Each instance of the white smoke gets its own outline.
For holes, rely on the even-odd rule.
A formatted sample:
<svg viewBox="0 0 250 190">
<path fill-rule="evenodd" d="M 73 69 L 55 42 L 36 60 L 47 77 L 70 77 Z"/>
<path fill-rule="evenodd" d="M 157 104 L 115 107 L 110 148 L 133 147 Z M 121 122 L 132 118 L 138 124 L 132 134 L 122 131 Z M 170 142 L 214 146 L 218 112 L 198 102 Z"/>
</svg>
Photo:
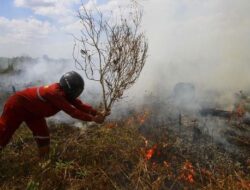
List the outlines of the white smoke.
<svg viewBox="0 0 250 190">
<path fill-rule="evenodd" d="M 240 90 L 249 90 L 250 78 L 249 72 L 250 66 L 250 56 L 249 52 L 250 48 L 250 35 L 249 37 L 250 24 L 249 20 L 250 14 L 249 10 L 250 4 L 248 0 L 237 1 L 231 0 L 213 0 L 207 1 L 193 0 L 178 0 L 174 1 L 170 0 L 148 0 L 141 3 L 144 7 L 144 28 L 149 41 L 149 57 L 141 77 L 137 85 L 133 90 L 139 89 L 140 92 L 151 91 L 154 93 L 159 93 L 159 89 L 164 92 L 171 91 L 175 84 L 179 82 L 189 82 L 195 85 L 198 96 L 205 96 L 207 90 L 219 91 L 224 93 L 226 99 L 231 101 L 234 93 Z"/>
</svg>

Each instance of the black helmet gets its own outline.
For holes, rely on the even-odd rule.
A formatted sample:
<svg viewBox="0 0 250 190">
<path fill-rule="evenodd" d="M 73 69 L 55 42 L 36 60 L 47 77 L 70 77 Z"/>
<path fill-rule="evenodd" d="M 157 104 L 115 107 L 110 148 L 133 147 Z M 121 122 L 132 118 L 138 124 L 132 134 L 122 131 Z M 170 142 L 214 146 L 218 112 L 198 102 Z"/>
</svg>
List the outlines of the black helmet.
<svg viewBox="0 0 250 190">
<path fill-rule="evenodd" d="M 78 97 L 82 92 L 84 88 L 84 81 L 82 77 L 78 73 L 74 71 L 71 71 L 66 73 L 61 77 L 60 81 L 60 85 L 63 89 L 66 95 L 69 100 L 72 100 Z"/>
</svg>

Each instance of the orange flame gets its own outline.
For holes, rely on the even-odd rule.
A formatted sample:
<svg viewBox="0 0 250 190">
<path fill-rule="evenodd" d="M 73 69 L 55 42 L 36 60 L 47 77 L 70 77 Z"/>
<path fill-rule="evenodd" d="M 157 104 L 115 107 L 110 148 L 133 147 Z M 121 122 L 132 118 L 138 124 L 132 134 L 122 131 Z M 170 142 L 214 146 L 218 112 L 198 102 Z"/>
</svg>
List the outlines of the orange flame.
<svg viewBox="0 0 250 190">
<path fill-rule="evenodd" d="M 150 160 L 155 153 L 157 148 L 157 144 L 155 145 L 150 149 L 146 152 L 146 159 L 149 160 Z"/>
<path fill-rule="evenodd" d="M 110 129 L 115 128 L 119 125 L 118 124 L 114 122 L 109 122 L 111 123 L 107 123 L 105 126 L 105 127 Z"/>
<path fill-rule="evenodd" d="M 195 171 L 191 162 L 187 161 L 185 161 L 184 165 L 183 165 L 181 173 L 179 177 L 179 179 L 184 180 L 182 181 L 190 182 L 188 183 L 192 184 L 196 181 L 194 179 Z"/>
<path fill-rule="evenodd" d="M 149 117 L 149 112 L 150 114 L 149 110 L 145 110 L 143 113 L 138 115 L 137 117 L 137 121 L 138 121 L 140 125 L 144 124 L 148 117 Z"/>
<path fill-rule="evenodd" d="M 127 125 L 138 124 L 143 125 L 141 124 L 145 123 L 148 118 L 150 113 L 148 109 L 147 111 L 146 108 L 144 111 L 140 113 L 136 113 L 136 114 L 130 117 L 125 120 Z"/>
</svg>

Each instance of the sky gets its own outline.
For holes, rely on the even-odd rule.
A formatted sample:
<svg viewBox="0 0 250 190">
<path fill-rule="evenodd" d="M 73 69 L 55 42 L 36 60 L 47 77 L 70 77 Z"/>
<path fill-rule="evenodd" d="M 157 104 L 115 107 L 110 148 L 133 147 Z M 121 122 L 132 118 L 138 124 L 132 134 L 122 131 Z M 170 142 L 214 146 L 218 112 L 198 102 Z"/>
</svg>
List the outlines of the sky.
<svg viewBox="0 0 250 190">
<path fill-rule="evenodd" d="M 147 90 L 157 92 L 157 87 L 162 89 L 166 86 L 170 87 L 179 82 L 190 82 L 195 84 L 199 88 L 203 87 L 210 88 L 222 88 L 234 91 L 249 88 L 250 80 L 250 52 L 250 0 L 138 0 L 144 9 L 143 22 L 143 29 L 148 39 L 149 45 L 149 52 L 147 62 L 136 88 L 144 91 L 146 86 Z M 21 55 L 30 55 L 34 57 L 41 56 L 45 54 L 57 58 L 72 58 L 72 54 L 74 41 L 70 34 L 79 32 L 81 28 L 75 12 L 80 8 L 81 0 L 0 0 L 0 56 L 9 57 Z M 103 10 L 114 10 L 130 0 L 82 0 L 83 4 L 90 7 L 94 4 Z"/>
<path fill-rule="evenodd" d="M 40 56 L 46 54 L 52 57 L 59 58 L 68 58 L 72 56 L 73 40 L 70 34 L 75 32 L 80 31 L 78 20 L 76 16 L 76 12 L 80 7 L 81 3 L 88 4 L 88 1 L 74 0 L 0 0 L 0 56 L 9 57 L 23 55 Z M 105 3 L 105 0 L 97 0 L 95 4 L 101 5 Z"/>
</svg>

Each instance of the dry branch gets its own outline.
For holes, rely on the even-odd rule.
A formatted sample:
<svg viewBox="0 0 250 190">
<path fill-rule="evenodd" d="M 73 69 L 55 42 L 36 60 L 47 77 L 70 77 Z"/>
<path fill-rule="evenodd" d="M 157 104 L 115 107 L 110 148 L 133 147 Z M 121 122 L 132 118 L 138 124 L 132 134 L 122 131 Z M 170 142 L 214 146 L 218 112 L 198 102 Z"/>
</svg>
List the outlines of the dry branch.
<svg viewBox="0 0 250 190">
<path fill-rule="evenodd" d="M 78 17 L 81 22 L 82 28 L 80 37 L 75 37 L 75 44 L 73 54 L 76 63 L 85 73 L 87 79 L 98 82 L 100 83 L 102 91 L 102 99 L 105 110 L 110 109 L 114 102 L 122 98 L 124 91 L 131 87 L 137 80 L 145 64 L 146 58 L 147 56 L 148 44 L 144 34 L 141 30 L 142 11 L 135 2 L 133 5 L 127 17 L 121 14 L 116 17 L 114 13 L 104 14 L 97 8 L 93 10 L 89 10 L 82 6 L 82 8 L 78 13 Z"/>
</svg>

